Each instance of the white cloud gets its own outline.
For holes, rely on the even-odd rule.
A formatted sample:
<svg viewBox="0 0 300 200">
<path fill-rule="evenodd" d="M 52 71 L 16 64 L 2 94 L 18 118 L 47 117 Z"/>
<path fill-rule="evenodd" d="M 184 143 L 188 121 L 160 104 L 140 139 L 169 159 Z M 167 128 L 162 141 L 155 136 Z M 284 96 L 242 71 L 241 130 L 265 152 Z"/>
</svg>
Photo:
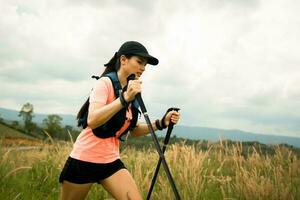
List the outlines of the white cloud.
<svg viewBox="0 0 300 200">
<path fill-rule="evenodd" d="M 160 62 L 159 66 L 147 66 L 146 72 L 143 78 L 144 99 L 153 118 L 160 117 L 169 106 L 177 106 L 182 108 L 182 124 L 189 125 L 209 126 L 220 128 L 237 128 L 249 131 L 278 134 L 300 135 L 299 126 L 300 115 L 295 112 L 300 105 L 300 89 L 299 85 L 300 71 L 299 44 L 300 24 L 298 11 L 300 7 L 299 1 L 286 1 L 282 0 L 268 1 L 251 0 L 247 1 L 223 1 L 219 0 L 207 1 L 190 1 L 186 3 L 179 1 L 128 1 L 121 3 L 114 1 L 28 1 L 24 1 L 0 1 L 0 74 L 1 106 L 18 109 L 28 101 L 34 104 L 36 112 L 76 113 L 91 88 L 94 81 L 88 78 L 93 74 L 101 73 L 103 64 L 107 62 L 125 40 L 140 40 L 148 49 L 150 53 L 159 58 Z"/>
</svg>

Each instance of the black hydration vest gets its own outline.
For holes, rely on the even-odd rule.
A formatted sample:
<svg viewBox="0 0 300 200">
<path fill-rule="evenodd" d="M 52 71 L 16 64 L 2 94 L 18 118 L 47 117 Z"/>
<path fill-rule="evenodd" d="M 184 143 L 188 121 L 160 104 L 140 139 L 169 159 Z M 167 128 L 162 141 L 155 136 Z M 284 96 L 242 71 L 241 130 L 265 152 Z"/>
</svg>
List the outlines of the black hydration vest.
<svg viewBox="0 0 300 200">
<path fill-rule="evenodd" d="M 122 138 L 127 134 L 129 130 L 135 128 L 138 120 L 138 116 L 140 112 L 138 108 L 139 108 L 139 104 L 138 104 L 137 100 L 135 100 L 131 102 L 131 108 L 127 107 L 124 107 L 109 120 L 104 124 L 92 130 L 95 136 L 102 138 L 116 137 L 116 132 L 119 131 L 124 124 L 126 119 L 126 113 L 127 109 L 131 109 L 132 114 L 132 118 L 129 126 L 118 138 L 118 139 L 123 140 Z M 116 72 L 111 72 L 103 76 L 108 77 L 109 77 L 112 82 L 113 87 L 116 98 L 118 98 L 122 92 L 122 88 L 120 83 Z M 87 124 L 88 109 L 88 105 L 87 108 L 86 112 L 78 119 L 78 125 L 84 127 L 82 128 L 86 128 Z M 95 77 L 98 78 L 100 77 Z"/>
</svg>

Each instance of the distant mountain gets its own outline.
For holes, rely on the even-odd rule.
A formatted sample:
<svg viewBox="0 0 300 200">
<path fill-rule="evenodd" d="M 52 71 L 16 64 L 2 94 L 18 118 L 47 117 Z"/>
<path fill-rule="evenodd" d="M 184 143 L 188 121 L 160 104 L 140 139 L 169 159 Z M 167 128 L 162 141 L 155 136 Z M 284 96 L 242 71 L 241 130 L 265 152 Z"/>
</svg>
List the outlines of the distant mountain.
<svg viewBox="0 0 300 200">
<path fill-rule="evenodd" d="M 22 119 L 18 116 L 19 112 L 19 111 L 4 108 L 0 108 L 0 117 L 1 117 L 6 120 L 13 121 L 22 121 Z M 76 127 L 76 116 L 72 115 L 60 114 L 56 114 L 63 118 L 62 123 L 63 126 L 68 125 L 75 127 Z M 43 120 L 50 114 L 47 114 L 33 113 L 34 117 L 33 117 L 32 121 L 38 124 L 42 124 Z"/>
<path fill-rule="evenodd" d="M 180 125 L 174 127 L 173 132 L 176 136 L 188 139 L 201 140 L 209 140 L 214 142 L 220 139 L 227 139 L 235 141 L 257 141 L 261 143 L 268 144 L 278 144 L 283 143 L 295 146 L 296 147 L 300 147 L 300 137 L 280 136 L 274 135 L 260 134 L 242 131 L 240 130 L 229 130 L 212 128 L 200 127 L 178 126 Z M 0 116 L 6 120 L 14 120 L 21 121 L 21 119 L 18 115 L 18 111 L 2 108 L 0 108 Z M 58 114 L 63 118 L 62 124 L 63 126 L 68 125 L 76 127 L 76 117 L 73 115 Z M 47 117 L 47 114 L 42 114 L 34 113 L 33 121 L 38 124 L 41 124 L 43 120 Z M 160 136 L 165 135 L 161 132 L 162 131 L 158 132 Z"/>
<path fill-rule="evenodd" d="M 228 130 L 212 128 L 198 127 L 179 126 L 175 126 L 174 130 L 173 128 L 173 133 L 178 137 L 186 138 L 191 139 L 201 139 L 206 140 L 217 141 L 220 139 L 224 140 L 227 139 L 235 141 L 257 141 L 261 143 L 268 144 L 279 144 L 283 143 L 295 146 L 296 147 L 300 147 L 300 137 L 281 136 L 275 135 L 260 134 L 242 131 L 240 130 Z"/>
</svg>

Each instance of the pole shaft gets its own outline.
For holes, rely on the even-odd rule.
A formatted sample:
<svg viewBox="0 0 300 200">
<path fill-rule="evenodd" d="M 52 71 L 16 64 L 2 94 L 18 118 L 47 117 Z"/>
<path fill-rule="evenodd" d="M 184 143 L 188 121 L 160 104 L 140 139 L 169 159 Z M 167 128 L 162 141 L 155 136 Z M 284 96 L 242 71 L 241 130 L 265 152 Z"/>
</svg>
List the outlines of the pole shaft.
<svg viewBox="0 0 300 200">
<path fill-rule="evenodd" d="M 167 177 L 170 183 L 175 196 L 177 200 L 179 200 L 181 199 L 179 195 L 178 191 L 176 187 L 175 182 L 172 176 L 171 177 L 171 173 L 165 159 L 164 155 L 160 146 L 158 140 L 156 136 L 153 128 L 151 124 L 151 122 L 147 113 L 143 113 L 147 124 L 151 134 L 153 140 L 157 151 L 159 155 L 161 161 L 165 170 Z"/>
<path fill-rule="evenodd" d="M 154 173 L 151 183 L 151 185 L 148 192 L 147 197 L 146 199 L 149 200 L 151 196 L 158 174 L 162 161 L 162 160 L 160 157 Z M 174 124 L 172 122 L 168 127 L 167 133 L 165 138 L 164 143 L 162 150 L 163 154 L 165 153 L 166 148 L 169 141 L 170 137 Z"/>
</svg>

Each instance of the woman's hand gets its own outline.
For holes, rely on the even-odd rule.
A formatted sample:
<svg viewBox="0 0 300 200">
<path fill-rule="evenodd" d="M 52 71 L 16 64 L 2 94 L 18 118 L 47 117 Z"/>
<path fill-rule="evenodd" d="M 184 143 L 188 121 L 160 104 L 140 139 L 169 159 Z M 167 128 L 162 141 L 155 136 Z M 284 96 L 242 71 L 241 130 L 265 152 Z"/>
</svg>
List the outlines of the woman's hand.
<svg viewBox="0 0 300 200">
<path fill-rule="evenodd" d="M 164 119 L 164 123 L 167 127 L 170 123 L 171 122 L 175 124 L 177 124 L 180 118 L 180 113 L 177 111 L 172 110 L 174 111 L 169 111 L 166 115 Z"/>
<path fill-rule="evenodd" d="M 133 101 L 136 95 L 137 94 L 141 92 L 141 87 L 142 81 L 138 80 L 130 80 L 128 83 L 127 89 L 124 93 L 124 97 L 127 102 Z"/>
</svg>

